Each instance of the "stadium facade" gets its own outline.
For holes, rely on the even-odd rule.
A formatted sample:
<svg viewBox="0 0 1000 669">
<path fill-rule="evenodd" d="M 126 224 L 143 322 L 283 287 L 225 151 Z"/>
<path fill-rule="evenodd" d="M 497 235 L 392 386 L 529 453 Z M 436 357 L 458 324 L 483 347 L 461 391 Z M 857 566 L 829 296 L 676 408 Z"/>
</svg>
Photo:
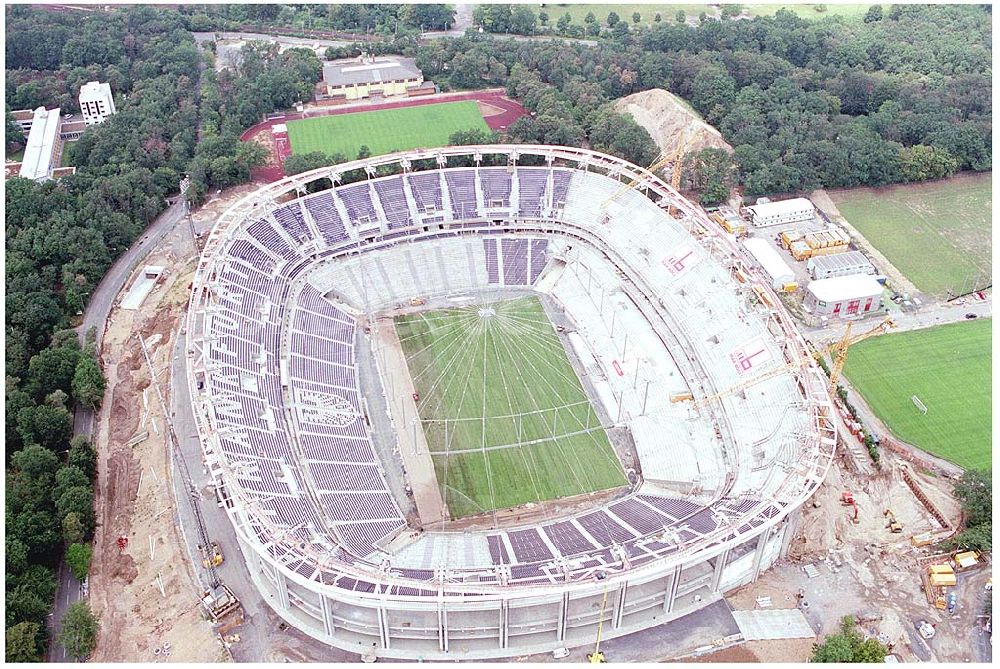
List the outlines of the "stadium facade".
<svg viewBox="0 0 1000 669">
<path fill-rule="evenodd" d="M 766 279 L 743 265 L 734 241 L 656 175 L 617 158 L 583 149 L 530 145 L 488 145 L 413 151 L 332 166 L 282 179 L 245 197 L 222 216 L 209 236 L 193 284 L 187 324 L 188 381 L 205 460 L 227 510 L 252 579 L 270 606 L 289 624 L 332 646 L 383 657 L 437 660 L 501 658 L 593 643 L 601 622 L 606 639 L 660 625 L 715 602 L 727 591 L 753 581 L 788 550 L 803 504 L 821 484 L 833 458 L 836 436 L 825 379 Z M 451 531 L 418 526 L 392 475 L 400 466 L 371 425 L 371 390 L 363 388 L 358 359 L 367 316 L 414 298 L 445 299 L 498 289 L 546 292 L 579 324 L 576 341 L 595 378 L 610 422 L 632 434 L 639 463 L 621 494 L 585 510 L 536 522 Z M 324 179 L 333 187 L 310 194 L 305 185 Z M 674 392 L 692 394 L 696 403 L 669 401 Z M 368 178 L 343 184 L 358 169 Z M 392 415 L 396 431 L 407 428 L 399 416 Z"/>
</svg>

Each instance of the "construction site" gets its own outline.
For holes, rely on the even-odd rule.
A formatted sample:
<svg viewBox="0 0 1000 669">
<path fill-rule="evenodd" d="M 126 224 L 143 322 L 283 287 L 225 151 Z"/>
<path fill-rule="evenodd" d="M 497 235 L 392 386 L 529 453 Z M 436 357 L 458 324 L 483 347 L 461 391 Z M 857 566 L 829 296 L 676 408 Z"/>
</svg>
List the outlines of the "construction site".
<svg viewBox="0 0 1000 669">
<path fill-rule="evenodd" d="M 933 548 L 962 529 L 962 509 L 951 494 L 957 471 L 883 449 L 878 465 L 871 460 L 861 427 L 834 391 L 851 345 L 894 329 L 891 316 L 860 324 L 821 346 L 806 346 L 745 379 L 719 376 L 711 393 L 663 392 L 678 415 L 766 396 L 761 389 L 811 370 L 808 393 L 819 406 L 827 392 L 831 403 L 819 415 L 820 435 L 835 435 L 828 452 L 821 446 L 816 457 L 827 462 L 775 528 L 741 547 L 736 508 L 755 508 L 752 489 L 739 496 L 688 489 L 701 506 L 719 505 L 711 526 L 677 523 L 698 546 L 717 530 L 738 541 L 721 554 L 669 569 L 662 579 L 651 557 L 652 578 L 629 583 L 629 567 L 678 537 L 661 529 L 652 542 L 639 538 L 635 554 L 612 545 L 595 570 L 584 561 L 567 563 L 567 583 L 576 564 L 587 568 L 580 582 L 576 623 L 541 598 L 539 611 L 557 613 L 552 641 L 526 636 L 523 647 L 509 646 L 503 629 L 514 621 L 503 607 L 499 654 L 480 644 L 449 637 L 449 624 L 428 627 L 425 641 L 406 646 L 422 632 L 383 631 L 369 650 L 363 625 L 346 638 L 334 635 L 346 623 L 330 613 L 339 595 L 321 594 L 318 613 L 328 621 L 324 633 L 291 607 L 304 605 L 307 588 L 273 589 L 266 570 L 287 569 L 280 559 L 271 566 L 243 534 L 252 517 L 230 518 L 246 501 L 226 463 L 205 456 L 203 427 L 188 413 L 206 378 L 185 367 L 193 318 L 187 313 L 197 273 L 191 250 L 202 251 L 208 230 L 226 231 L 253 190 L 247 187 L 211 203 L 168 236 L 146 261 L 167 267 L 138 307 L 114 309 L 103 338 L 102 357 L 110 384 L 96 437 L 101 460 L 98 508 L 102 509 L 89 588 L 90 600 L 104 627 L 94 658 L 99 661 L 256 661 L 373 660 L 379 657 L 499 657 L 551 661 L 682 659 L 705 661 L 807 661 L 814 643 L 838 630 L 842 616 L 853 616 L 862 634 L 878 638 L 899 661 L 978 661 L 977 649 L 989 642 L 981 613 L 990 582 L 991 555 L 975 553 L 936 553 Z M 670 189 L 644 174 L 599 188 L 595 197 L 623 198 L 629 204 L 597 209 L 584 203 L 569 212 L 581 220 L 586 209 L 600 230 L 624 214 L 635 215 L 653 190 L 662 196 L 661 211 L 681 221 L 701 244 L 710 229 L 738 232 L 739 224 L 730 214 L 709 220 L 676 195 L 681 175 L 675 169 Z M 780 324 L 778 295 L 790 282 L 771 283 L 751 262 L 733 264 L 727 279 Z M 447 581 L 417 585 L 430 563 L 406 567 L 418 554 L 407 541 L 388 549 L 405 564 L 399 573 L 382 566 L 390 587 L 445 587 Z M 638 602 L 626 607 L 634 593 L 655 593 L 665 587 L 668 624 L 647 622 Z M 521 577 L 529 611 L 532 577 L 550 582 L 547 567 L 527 577 L 501 562 L 493 564 L 502 590 Z M 594 260 L 566 255 L 559 262 L 589 267 L 588 276 L 610 281 Z M 524 516 L 549 546 L 559 546 L 555 532 L 529 513 Z M 675 637 L 705 609 L 717 609 L 698 633 Z M 677 164 L 684 142 L 650 166 L 650 171 Z M 421 552 L 456 556 L 425 533 Z M 658 465 L 639 449 L 643 476 L 654 481 Z M 526 549 L 501 533 L 502 542 L 521 559 Z M 487 588 L 489 567 L 476 567 L 479 590 Z M 674 274 L 685 272 L 685 255 L 673 254 Z M 364 612 L 364 597 L 355 589 L 347 598 Z M 507 228 L 508 234 L 543 234 L 541 229 Z M 814 362 L 823 357 L 831 378 L 819 374 Z M 548 288 L 556 279 L 542 271 L 539 284 Z M 624 394 L 608 410 L 624 413 Z M 387 303 L 402 301 L 402 293 L 385 293 Z M 622 515 L 626 529 L 644 521 Z M 609 598 L 608 574 L 619 582 Z M 551 154 L 553 147 L 538 147 L 540 155 Z M 752 361 L 749 349 L 736 357 Z M 486 175 L 474 174 L 479 189 Z M 603 304 L 591 318 L 604 317 Z M 598 178 L 586 177 L 592 191 Z M 622 624 L 632 610 L 632 626 Z M 565 629 L 578 624 L 570 639 Z M 630 363 L 623 354 L 618 369 Z M 375 210 L 389 211 L 384 200 Z"/>
</svg>

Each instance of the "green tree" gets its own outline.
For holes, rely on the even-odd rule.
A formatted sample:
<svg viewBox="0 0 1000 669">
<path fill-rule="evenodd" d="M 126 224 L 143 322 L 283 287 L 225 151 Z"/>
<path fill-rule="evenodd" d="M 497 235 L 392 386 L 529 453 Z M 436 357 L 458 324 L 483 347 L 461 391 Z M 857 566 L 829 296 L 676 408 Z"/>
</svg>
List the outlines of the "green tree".
<svg viewBox="0 0 1000 669">
<path fill-rule="evenodd" d="M 845 616 L 841 621 L 841 630 L 839 634 L 828 635 L 822 642 L 813 646 L 813 651 L 810 661 L 824 663 L 883 663 L 888 650 L 875 638 L 865 639 L 858 633 L 852 616 Z"/>
<path fill-rule="evenodd" d="M 100 626 L 98 621 L 85 602 L 79 601 L 70 605 L 63 617 L 60 631 L 58 635 L 59 641 L 70 655 L 79 660 L 83 660 L 90 656 L 95 647 Z"/>
<path fill-rule="evenodd" d="M 329 158 L 322 151 L 315 151 L 303 154 L 292 154 L 285 159 L 284 166 L 284 173 L 289 176 L 316 169 L 332 164 Z"/>
<path fill-rule="evenodd" d="M 542 11 L 538 15 L 538 19 L 542 26 L 547 26 L 549 20 L 549 16 L 546 12 Z"/>
<path fill-rule="evenodd" d="M 5 657 L 6 662 L 13 663 L 42 662 L 43 658 L 43 650 L 38 640 L 42 635 L 42 627 L 37 623 L 25 621 L 17 624 L 7 629 L 5 633 L 6 644 Z"/>
<path fill-rule="evenodd" d="M 620 21 L 620 17 L 616 12 L 612 11 L 608 15 L 606 23 L 609 28 L 613 28 Z"/>
<path fill-rule="evenodd" d="M 362 144 L 359 148 L 359 150 L 357 155 L 357 159 L 360 160 L 366 159 L 371 156 L 371 152 L 369 148 L 366 144 Z"/>
<path fill-rule="evenodd" d="M 742 4 L 736 3 L 722 5 L 721 13 L 724 18 L 732 18 L 740 15 L 743 10 Z"/>
<path fill-rule="evenodd" d="M 75 513 L 79 518 L 84 530 L 85 538 L 89 537 L 96 524 L 96 520 L 93 508 L 93 490 L 88 486 L 79 486 L 70 488 L 61 494 L 56 501 L 56 510 L 60 523 L 69 513 Z"/>
<path fill-rule="evenodd" d="M 966 517 L 967 525 L 972 526 L 991 522 L 992 516 L 992 497 L 991 470 L 985 469 L 972 469 L 965 472 L 954 487 L 954 495 L 960 502 Z"/>
<path fill-rule="evenodd" d="M 557 20 L 557 29 L 560 34 L 565 34 L 572 22 L 572 18 L 569 12 L 567 12 Z"/>
<path fill-rule="evenodd" d="M 584 23 L 588 25 L 597 23 L 596 15 L 592 11 L 588 11 L 584 19 Z"/>
<path fill-rule="evenodd" d="M 660 12 L 656 12 L 654 15 L 654 23 L 661 23 L 662 21 L 662 16 Z"/>
<path fill-rule="evenodd" d="M 528 7 L 523 5 L 518 5 L 511 11 L 510 22 L 510 31 L 514 33 L 525 35 L 532 35 L 536 32 L 537 18 L 536 14 Z"/>
<path fill-rule="evenodd" d="M 678 24 L 684 24 L 686 21 L 686 14 L 684 10 L 678 10 L 675 15 L 675 19 Z"/>
<path fill-rule="evenodd" d="M 633 12 L 632 17 L 632 22 L 635 24 L 639 24 L 641 20 L 641 16 L 640 12 Z"/>
<path fill-rule="evenodd" d="M 65 556 L 66 563 L 77 580 L 83 581 L 88 574 L 92 555 L 92 550 L 89 544 L 72 543 L 67 549 Z"/>
<path fill-rule="evenodd" d="M 19 410 L 18 416 L 18 429 L 24 443 L 41 445 L 52 450 L 65 450 L 72 435 L 72 416 L 65 407 L 41 405 Z"/>
<path fill-rule="evenodd" d="M 5 122 L 5 145 L 8 152 L 13 151 L 16 147 L 25 145 L 26 139 L 21 128 L 13 117 L 9 104 L 6 109 Z"/>
<path fill-rule="evenodd" d="M 700 189 L 700 203 L 711 207 L 727 200 L 731 189 L 735 184 L 735 172 L 732 158 L 728 152 L 723 149 L 715 148 L 705 148 L 695 155 L 689 173 L 693 172 L 692 180 L 696 188 Z"/>
<path fill-rule="evenodd" d="M 80 356 L 72 381 L 72 391 L 75 400 L 92 410 L 97 410 L 102 402 L 106 386 L 106 380 L 98 362 L 92 354 L 88 353 Z"/>
<path fill-rule="evenodd" d="M 967 550 L 990 551 L 992 548 L 992 522 L 987 522 L 966 528 L 948 544 L 952 547 Z"/>
<path fill-rule="evenodd" d="M 88 480 L 93 480 L 97 470 L 96 465 L 97 457 L 96 450 L 86 435 L 75 435 L 70 442 L 70 448 L 67 457 L 67 465 L 78 468 L 86 474 Z"/>
<path fill-rule="evenodd" d="M 71 512 L 66 514 L 62 521 L 62 534 L 64 541 L 68 544 L 77 544 L 83 542 L 86 534 L 85 529 L 79 515 L 75 512 Z"/>
<path fill-rule="evenodd" d="M 871 23 L 881 21 L 883 18 L 883 9 L 881 5 L 873 5 L 867 11 L 863 19 L 864 23 Z"/>
</svg>

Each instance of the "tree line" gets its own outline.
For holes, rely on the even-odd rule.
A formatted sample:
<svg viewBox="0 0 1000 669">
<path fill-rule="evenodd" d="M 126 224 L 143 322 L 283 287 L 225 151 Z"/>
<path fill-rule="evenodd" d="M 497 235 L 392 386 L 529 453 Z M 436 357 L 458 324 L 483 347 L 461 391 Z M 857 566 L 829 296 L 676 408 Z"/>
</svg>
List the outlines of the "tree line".
<svg viewBox="0 0 1000 669">
<path fill-rule="evenodd" d="M 652 88 L 664 88 L 687 100 L 736 149 L 732 159 L 746 196 L 828 187 L 874 186 L 946 177 L 959 170 L 991 170 L 991 109 L 990 12 L 981 6 L 895 5 L 886 13 L 874 9 L 858 22 L 836 17 L 808 21 L 787 10 L 751 20 L 704 20 L 697 25 L 665 20 L 642 25 L 611 16 L 596 45 L 571 41 L 517 41 L 474 36 L 419 48 L 426 76 L 462 87 L 497 85 L 517 62 L 537 75 L 542 83 L 563 94 L 570 106 L 588 108 L 595 96 L 610 99 Z M 482 5 L 478 14 L 486 30 L 516 32 L 516 17 L 532 11 L 525 6 Z M 570 128 L 567 137 L 579 136 L 578 128 Z"/>
</svg>

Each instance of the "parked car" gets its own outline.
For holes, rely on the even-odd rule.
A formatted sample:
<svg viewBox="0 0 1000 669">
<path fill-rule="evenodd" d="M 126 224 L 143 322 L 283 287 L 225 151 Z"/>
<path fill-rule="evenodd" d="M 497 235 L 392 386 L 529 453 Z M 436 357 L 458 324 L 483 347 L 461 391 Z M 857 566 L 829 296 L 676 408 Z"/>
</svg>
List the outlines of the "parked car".
<svg viewBox="0 0 1000 669">
<path fill-rule="evenodd" d="M 979 316 L 978 315 L 974 313 L 967 313 L 966 315 L 965 313 L 965 318 L 970 320 L 975 319 Z"/>
</svg>

